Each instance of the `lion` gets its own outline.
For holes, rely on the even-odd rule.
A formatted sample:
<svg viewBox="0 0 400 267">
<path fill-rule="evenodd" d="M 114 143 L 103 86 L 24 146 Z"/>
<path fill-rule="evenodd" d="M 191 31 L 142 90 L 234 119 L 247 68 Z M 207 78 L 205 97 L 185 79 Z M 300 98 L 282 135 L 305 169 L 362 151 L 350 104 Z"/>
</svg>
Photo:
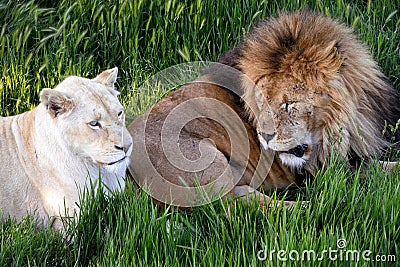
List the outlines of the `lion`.
<svg viewBox="0 0 400 267">
<path fill-rule="evenodd" d="M 136 160 L 131 162 L 128 168 L 137 183 L 142 186 L 159 202 L 185 207 L 204 204 L 196 190 L 203 190 L 208 201 L 224 197 L 257 199 L 264 208 L 274 203 L 264 192 L 301 184 L 305 176 L 313 176 L 317 169 L 328 165 L 332 150 L 336 151 L 355 169 L 360 162 L 371 160 L 382 154 L 390 144 L 391 133 L 398 139 L 398 133 L 383 132 L 386 125 L 395 125 L 400 115 L 399 95 L 379 68 L 364 44 L 360 42 L 350 28 L 336 20 L 308 11 L 295 11 L 262 21 L 247 34 L 239 44 L 221 57 L 218 64 L 205 71 L 204 75 L 172 92 L 146 112 L 134 120 L 128 127 L 137 149 L 132 155 Z M 208 164 L 198 164 L 199 159 Z M 292 206 L 293 201 L 283 203 Z M 192 119 L 186 118 L 189 113 Z"/>
<path fill-rule="evenodd" d="M 103 183 L 110 190 L 123 190 L 125 183 L 124 179 L 132 148 L 132 139 L 125 126 L 125 120 L 124 109 L 118 99 L 119 92 L 113 87 L 117 79 L 118 67 L 104 71 L 94 79 L 71 76 L 64 80 L 53 89 L 45 88 L 40 93 L 40 104 L 32 110 L 12 117 L 4 117 L 0 119 L 1 134 L 0 139 L 1 148 L 0 153 L 0 183 L 2 189 L 0 193 L 0 211 L 6 216 L 19 220 L 30 212 L 46 227 L 61 228 L 60 216 L 74 216 L 74 211 L 78 211 L 77 203 L 81 193 L 90 183 L 97 186 L 100 174 Z"/>
</svg>

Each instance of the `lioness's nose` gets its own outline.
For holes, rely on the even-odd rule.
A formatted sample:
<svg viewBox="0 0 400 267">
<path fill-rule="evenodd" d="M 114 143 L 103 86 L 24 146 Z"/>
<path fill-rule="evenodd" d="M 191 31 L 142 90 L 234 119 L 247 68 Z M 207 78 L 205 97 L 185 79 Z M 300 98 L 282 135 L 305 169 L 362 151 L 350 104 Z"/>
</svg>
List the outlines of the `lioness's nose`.
<svg viewBox="0 0 400 267">
<path fill-rule="evenodd" d="M 120 146 L 114 145 L 114 147 L 118 150 L 124 150 L 124 148 Z"/>
<path fill-rule="evenodd" d="M 115 149 L 119 150 L 123 150 L 126 154 L 127 152 L 131 146 L 132 144 L 133 143 L 129 143 L 123 146 L 114 145 Z"/>
<path fill-rule="evenodd" d="M 130 142 L 124 146 L 124 152 L 127 153 L 131 147 L 132 146 L 132 142 Z"/>
</svg>

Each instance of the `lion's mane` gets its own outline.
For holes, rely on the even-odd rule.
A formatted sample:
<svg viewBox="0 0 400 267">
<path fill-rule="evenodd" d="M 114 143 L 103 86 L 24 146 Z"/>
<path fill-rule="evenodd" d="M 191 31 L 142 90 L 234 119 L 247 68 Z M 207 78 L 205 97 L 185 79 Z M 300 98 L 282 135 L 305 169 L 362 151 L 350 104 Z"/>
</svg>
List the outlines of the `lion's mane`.
<svg viewBox="0 0 400 267">
<path fill-rule="evenodd" d="M 294 13 L 282 14 L 277 18 L 271 18 L 263 21 L 253 28 L 241 43 L 222 57 L 220 62 L 238 68 L 255 83 L 263 77 L 280 73 L 284 73 L 326 92 L 333 100 L 324 109 L 324 125 L 312 131 L 321 131 L 322 141 L 314 152 L 314 160 L 325 163 L 332 148 L 332 141 L 336 141 L 336 148 L 346 156 L 361 158 L 370 158 L 382 152 L 384 148 L 388 146 L 388 141 L 393 134 L 388 130 L 382 135 L 386 125 L 395 125 L 400 114 L 400 105 L 398 93 L 389 83 L 387 79 L 371 56 L 367 47 L 357 39 L 350 28 L 333 19 L 306 11 L 299 11 Z M 254 116 L 249 110 L 255 110 L 254 87 L 244 84 L 244 97 L 250 117 Z M 331 140 L 340 137 L 341 140 Z"/>
</svg>

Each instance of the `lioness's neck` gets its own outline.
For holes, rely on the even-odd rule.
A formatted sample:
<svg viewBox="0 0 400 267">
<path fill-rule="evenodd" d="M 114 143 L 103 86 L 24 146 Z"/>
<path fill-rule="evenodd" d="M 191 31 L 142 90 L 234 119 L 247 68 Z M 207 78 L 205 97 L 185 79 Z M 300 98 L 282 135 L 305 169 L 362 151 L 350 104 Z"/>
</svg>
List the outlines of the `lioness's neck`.
<svg viewBox="0 0 400 267">
<path fill-rule="evenodd" d="M 76 189 L 76 183 L 80 186 L 84 186 L 84 182 L 80 183 L 79 181 L 91 173 L 95 166 L 77 155 L 72 153 L 69 149 L 54 121 L 49 115 L 43 106 L 41 105 L 31 111 L 21 114 L 16 118 L 20 134 L 19 138 L 21 143 L 21 148 L 26 149 L 31 149 L 30 153 L 24 153 L 24 161 L 33 166 L 31 171 L 27 170 L 27 173 L 35 171 L 32 175 L 38 179 L 41 177 L 53 178 L 51 176 L 62 174 L 67 175 L 61 181 Z"/>
</svg>

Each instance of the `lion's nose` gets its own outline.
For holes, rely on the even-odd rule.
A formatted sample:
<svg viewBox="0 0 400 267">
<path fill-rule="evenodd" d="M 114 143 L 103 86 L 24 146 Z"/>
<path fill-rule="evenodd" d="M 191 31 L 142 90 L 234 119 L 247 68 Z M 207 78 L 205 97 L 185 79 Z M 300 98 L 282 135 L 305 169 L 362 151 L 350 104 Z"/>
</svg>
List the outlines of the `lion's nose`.
<svg viewBox="0 0 400 267">
<path fill-rule="evenodd" d="M 263 132 L 259 132 L 259 133 L 266 142 L 269 143 L 269 141 L 270 141 L 275 137 L 276 133 L 275 131 L 273 134 L 268 134 Z"/>
</svg>

